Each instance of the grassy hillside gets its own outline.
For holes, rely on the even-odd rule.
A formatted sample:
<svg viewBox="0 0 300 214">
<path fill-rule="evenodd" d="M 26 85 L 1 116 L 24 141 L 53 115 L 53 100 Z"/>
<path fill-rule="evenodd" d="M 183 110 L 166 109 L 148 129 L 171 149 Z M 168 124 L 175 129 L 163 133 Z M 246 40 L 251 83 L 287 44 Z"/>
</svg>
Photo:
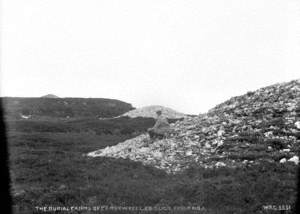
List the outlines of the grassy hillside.
<svg viewBox="0 0 300 214">
<path fill-rule="evenodd" d="M 50 98 L 7 98 L 3 99 L 7 114 L 6 122 L 8 126 L 10 172 L 12 181 L 12 194 L 15 213 L 32 214 L 35 206 L 97 206 L 101 205 L 169 207 L 180 206 L 205 208 L 202 212 L 194 212 L 190 210 L 173 212 L 169 211 L 148 211 L 143 213 L 187 213 L 223 214 L 284 213 L 263 208 L 283 205 L 291 209 L 285 213 L 295 213 L 294 204 L 297 193 L 297 174 L 298 166 L 292 162 L 287 161 L 283 164 L 279 162 L 282 157 L 286 135 L 293 135 L 289 151 L 295 153 L 298 147 L 299 136 L 292 126 L 297 113 L 294 101 L 298 97 L 298 86 L 286 90 L 276 86 L 276 90 L 265 90 L 247 98 L 235 98 L 221 106 L 216 107 L 213 115 L 195 117 L 175 124 L 176 140 L 170 151 L 175 154 L 185 153 L 184 148 L 193 149 L 191 141 L 200 141 L 200 153 L 205 149 L 214 150 L 206 143 L 219 139 L 223 144 L 219 147 L 215 156 L 210 155 L 208 161 L 214 163 L 222 158 L 243 163 L 232 167 L 216 167 L 208 168 L 198 164 L 191 165 L 176 174 L 169 174 L 164 170 L 127 159 L 114 159 L 107 157 L 88 158 L 86 153 L 114 145 L 143 133 L 155 123 L 152 118 L 132 118 L 124 117 L 112 119 L 103 119 L 121 114 L 130 109 L 132 105 L 117 101 L 100 99 Z M 254 133 L 266 134 L 273 141 L 267 141 L 266 147 Z M 278 160 L 271 162 L 265 152 L 261 152 L 266 148 L 270 150 L 269 155 L 273 157 L 279 153 Z M 244 160 L 259 159 L 259 164 L 244 164 Z M 138 211 L 112 211 L 104 213 L 142 213 Z M 97 212 L 67 212 L 86 214 Z M 278 136 L 284 139 L 278 142 Z M 183 148 L 179 146 L 186 141 Z M 163 139 L 170 143 L 171 139 Z M 289 114 L 284 113 L 285 108 Z M 254 99 L 257 105 L 253 105 Z M 263 119 L 259 122 L 259 116 Z"/>
<path fill-rule="evenodd" d="M 150 118 L 136 118 L 120 117 L 120 118 L 101 120 L 94 118 L 86 118 L 66 120 L 40 120 L 42 119 L 34 120 L 33 119 L 27 120 L 8 120 L 7 124 L 12 131 L 20 132 L 33 133 L 37 132 L 46 133 L 74 133 L 78 134 L 83 133 L 88 133 L 92 135 L 100 135 L 104 134 L 111 135 L 135 135 L 141 132 L 154 125 L 154 119 Z"/>
<path fill-rule="evenodd" d="M 297 167 L 293 164 L 265 163 L 255 166 L 245 166 L 233 169 L 228 168 L 208 169 L 195 166 L 176 175 L 169 175 L 164 171 L 129 160 L 105 158 L 89 158 L 84 155 L 88 152 L 114 145 L 145 131 L 148 127 L 152 126 L 154 121 L 143 118 L 131 119 L 125 117 L 111 120 L 76 119 L 69 121 L 56 120 L 52 122 L 28 120 L 10 122 L 9 131 L 10 164 L 11 168 L 13 201 L 16 213 L 32 213 L 32 211 L 22 212 L 26 210 L 34 210 L 33 206 L 81 206 L 109 205 L 136 206 L 198 206 L 205 207 L 205 213 L 213 214 L 220 213 L 259 213 L 264 205 L 293 204 L 296 196 L 296 173 Z M 128 127 L 135 131 L 129 134 L 121 131 L 117 134 L 116 129 Z M 111 212 L 112 213 L 129 213 L 127 211 Z M 193 213 L 192 211 L 178 212 L 179 213 Z M 96 132 L 104 128 L 110 132 L 101 131 Z M 163 213 L 154 211 L 149 213 Z M 139 213 L 131 211 L 130 213 Z"/>
<path fill-rule="evenodd" d="M 44 206 L 48 204 L 55 206 L 97 205 L 101 204 L 110 205 L 145 206 L 163 205 L 176 206 L 202 206 L 206 208 L 208 213 L 219 213 L 220 209 L 224 213 L 257 213 L 261 210 L 263 205 L 284 204 L 291 204 L 295 199 L 296 169 L 293 164 L 286 165 L 266 163 L 262 165 L 235 169 L 207 169 L 195 167 L 175 176 L 168 175 L 163 171 L 128 160 L 103 158 L 88 159 L 82 155 L 87 152 L 125 140 L 125 136 L 104 135 L 100 136 L 87 134 L 63 133 L 20 133 L 16 132 L 10 134 L 11 163 L 13 179 L 14 203 L 21 211 L 24 207 L 31 208 L 35 206 Z"/>
<path fill-rule="evenodd" d="M 91 117 L 112 117 L 120 115 L 128 111 L 133 109 L 132 105 L 118 100 L 99 98 L 30 98 L 8 97 L 3 97 L 2 101 L 6 116 L 13 118 L 21 118 L 22 115 L 29 116 L 34 118 L 41 117 L 62 118 Z"/>
</svg>

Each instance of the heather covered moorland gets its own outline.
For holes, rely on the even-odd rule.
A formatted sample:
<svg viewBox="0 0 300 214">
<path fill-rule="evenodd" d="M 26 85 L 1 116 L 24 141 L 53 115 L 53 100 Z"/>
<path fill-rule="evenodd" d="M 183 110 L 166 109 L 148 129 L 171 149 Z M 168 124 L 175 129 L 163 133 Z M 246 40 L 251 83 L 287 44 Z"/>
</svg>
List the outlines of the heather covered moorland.
<svg viewBox="0 0 300 214">
<path fill-rule="evenodd" d="M 123 110 L 114 114 L 97 112 L 97 115 L 87 113 L 68 115 L 59 112 L 59 107 L 54 113 L 55 117 L 40 113 L 36 116 L 24 117 L 30 115 L 19 106 L 15 107 L 21 114 L 12 114 L 6 118 L 10 157 L 11 189 L 15 213 L 31 213 L 35 206 L 51 205 L 56 206 L 92 206 L 96 205 L 172 207 L 177 206 L 200 206 L 204 208 L 203 213 L 273 213 L 264 207 L 271 205 L 288 205 L 292 208 L 288 212 L 292 214 L 296 197 L 297 175 L 299 156 L 299 110 L 300 84 L 298 80 L 292 82 L 273 85 L 228 100 L 212 109 L 207 114 L 171 121 L 174 132 L 165 138 L 148 145 L 146 130 L 154 124 L 154 118 L 135 117 L 137 118 L 123 117 L 108 119 L 99 119 L 99 115 L 106 118 L 121 115 Z M 197 213 L 189 209 L 177 213 Z M 168 211 L 146 211 L 150 213 L 168 213 Z M 106 211 L 113 213 L 128 213 L 128 211 Z M 57 100 L 52 98 L 46 101 L 50 103 Z M 95 156 L 87 156 L 93 151 Z M 132 213 L 139 213 L 139 211 L 129 211 Z M 75 213 L 90 213 L 84 211 Z"/>
</svg>

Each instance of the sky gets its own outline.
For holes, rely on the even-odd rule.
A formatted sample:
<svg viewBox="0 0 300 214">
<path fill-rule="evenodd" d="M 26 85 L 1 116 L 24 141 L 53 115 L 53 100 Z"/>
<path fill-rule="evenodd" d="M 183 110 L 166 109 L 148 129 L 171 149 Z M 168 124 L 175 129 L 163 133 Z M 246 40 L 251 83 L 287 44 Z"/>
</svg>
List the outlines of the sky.
<svg viewBox="0 0 300 214">
<path fill-rule="evenodd" d="M 54 0 L 1 0 L 0 66 L 1 96 L 38 97 L 51 93 L 61 97 L 93 97 L 118 99 L 130 103 L 135 107 L 151 105 L 163 105 L 184 113 L 193 114 L 203 113 L 233 96 L 241 95 L 268 85 L 300 78 L 300 0 L 211 0 L 207 1 L 195 0 Z"/>
</svg>

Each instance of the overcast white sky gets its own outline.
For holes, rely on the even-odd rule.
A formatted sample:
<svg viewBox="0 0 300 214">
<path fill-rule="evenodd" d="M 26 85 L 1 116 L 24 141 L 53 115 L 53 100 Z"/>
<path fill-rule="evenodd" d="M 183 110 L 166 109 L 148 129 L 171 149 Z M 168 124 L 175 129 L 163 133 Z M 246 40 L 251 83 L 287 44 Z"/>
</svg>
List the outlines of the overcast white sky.
<svg viewBox="0 0 300 214">
<path fill-rule="evenodd" d="M 40 96 L 50 93 L 63 97 L 99 97 L 119 99 L 131 103 L 136 107 L 151 105 L 164 105 L 185 113 L 201 113 L 231 97 L 275 83 L 300 78 L 300 0 L 170 0 L 56 0 L 2 0 L 1 13 L 1 96 Z"/>
</svg>

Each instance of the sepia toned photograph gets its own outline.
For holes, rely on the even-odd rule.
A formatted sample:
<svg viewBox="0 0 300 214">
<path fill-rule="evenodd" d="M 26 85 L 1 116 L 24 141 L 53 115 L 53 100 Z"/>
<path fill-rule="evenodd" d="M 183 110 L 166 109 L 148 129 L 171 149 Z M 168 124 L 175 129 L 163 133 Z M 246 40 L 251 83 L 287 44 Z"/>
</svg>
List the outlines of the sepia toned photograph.
<svg viewBox="0 0 300 214">
<path fill-rule="evenodd" d="M 290 0 L 90 0 L 1 0 L 0 5 L 0 67 L 1 147 L 1 177 L 7 181 L 0 191 L 6 198 L 0 213 L 27 214 L 233 214 L 293 214 L 300 213 L 298 205 L 298 189 L 300 138 L 300 0 Z"/>
</svg>

